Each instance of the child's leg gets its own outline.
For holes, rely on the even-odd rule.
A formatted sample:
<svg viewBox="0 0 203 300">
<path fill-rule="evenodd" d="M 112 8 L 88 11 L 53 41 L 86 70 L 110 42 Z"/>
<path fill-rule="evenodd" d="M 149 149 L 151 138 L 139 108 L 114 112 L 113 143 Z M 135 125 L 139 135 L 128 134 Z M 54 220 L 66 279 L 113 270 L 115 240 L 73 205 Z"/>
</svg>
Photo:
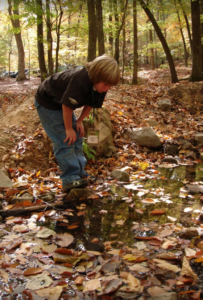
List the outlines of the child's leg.
<svg viewBox="0 0 203 300">
<path fill-rule="evenodd" d="M 52 141 L 54 154 L 58 162 L 59 167 L 62 172 L 61 178 L 63 187 L 69 184 L 75 180 L 81 180 L 80 172 L 81 174 L 81 164 L 76 153 L 76 148 L 75 144 L 68 146 L 68 143 L 63 143 L 66 137 L 62 111 L 54 110 L 49 110 L 40 105 L 35 101 L 35 105 L 42 124 L 47 134 Z M 73 121 L 75 124 L 75 115 Z"/>
<path fill-rule="evenodd" d="M 79 135 L 81 133 L 76 132 L 77 139 L 75 143 L 75 152 L 77 156 L 80 167 L 80 173 L 79 173 L 81 178 L 82 178 L 87 175 L 86 171 L 84 169 L 86 165 L 87 161 L 84 155 L 83 150 L 83 138 L 80 138 Z M 76 121 L 75 114 L 74 116 L 73 123 L 73 127 L 75 131 L 76 131 L 75 123 Z"/>
</svg>

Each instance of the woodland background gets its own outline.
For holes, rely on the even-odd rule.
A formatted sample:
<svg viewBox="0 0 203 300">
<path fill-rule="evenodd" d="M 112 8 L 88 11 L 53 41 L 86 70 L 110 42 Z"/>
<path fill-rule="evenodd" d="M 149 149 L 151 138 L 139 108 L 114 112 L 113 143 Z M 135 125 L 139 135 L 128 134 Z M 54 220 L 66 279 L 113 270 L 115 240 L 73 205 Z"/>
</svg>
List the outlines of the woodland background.
<svg viewBox="0 0 203 300">
<path fill-rule="evenodd" d="M 18 71 L 18 81 L 25 79 L 24 69 L 40 69 L 42 80 L 53 73 L 61 70 L 69 65 L 84 65 L 86 61 L 90 61 L 98 55 L 105 53 L 113 55 L 120 65 L 122 72 L 122 78 L 127 77 L 128 82 L 138 83 L 138 72 L 145 64 L 152 70 L 159 67 L 170 69 L 172 83 L 178 82 L 175 66 L 176 62 L 192 66 L 191 81 L 202 80 L 202 49 L 201 38 L 203 31 L 203 25 L 201 21 L 203 8 L 201 1 L 163 0 L 152 1 L 132 0 L 110 0 L 106 1 L 96 0 L 81 1 L 53 0 L 37 0 L 33 1 L 27 0 L 2 0 L 1 4 L 0 21 L 0 67 L 2 71 Z"/>
</svg>

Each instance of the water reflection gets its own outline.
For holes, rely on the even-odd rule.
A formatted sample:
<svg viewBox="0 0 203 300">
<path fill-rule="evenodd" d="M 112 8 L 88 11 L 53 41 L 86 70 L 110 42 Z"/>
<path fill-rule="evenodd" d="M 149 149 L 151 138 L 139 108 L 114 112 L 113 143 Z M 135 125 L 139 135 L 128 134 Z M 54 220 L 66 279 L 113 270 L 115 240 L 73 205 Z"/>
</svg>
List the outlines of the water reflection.
<svg viewBox="0 0 203 300">
<path fill-rule="evenodd" d="M 108 187 L 110 196 L 94 200 L 86 200 L 86 214 L 82 223 L 79 229 L 75 231 L 75 239 L 77 244 L 77 248 L 83 250 L 85 249 L 97 251 L 103 251 L 104 247 L 103 243 L 109 240 L 113 248 L 120 248 L 122 243 L 131 247 L 135 241 L 135 234 L 145 235 L 152 230 L 151 224 L 155 224 L 159 225 L 171 222 L 171 218 L 180 223 L 186 206 L 191 206 L 195 209 L 201 209 L 201 204 L 197 195 L 190 196 L 189 194 L 184 192 L 185 182 L 190 182 L 203 180 L 203 164 L 197 164 L 195 165 L 183 165 L 170 169 L 160 168 L 158 177 L 146 180 L 137 180 L 134 184 L 140 187 L 138 190 L 127 190 L 124 186 L 115 184 Z M 151 213 L 154 209 L 165 210 L 165 214 L 161 215 L 152 215 Z M 152 199 L 152 203 L 143 203 L 142 199 Z M 139 231 L 135 230 L 136 226 L 138 224 Z M 157 203 L 153 203 L 153 199 L 157 199 Z"/>
</svg>

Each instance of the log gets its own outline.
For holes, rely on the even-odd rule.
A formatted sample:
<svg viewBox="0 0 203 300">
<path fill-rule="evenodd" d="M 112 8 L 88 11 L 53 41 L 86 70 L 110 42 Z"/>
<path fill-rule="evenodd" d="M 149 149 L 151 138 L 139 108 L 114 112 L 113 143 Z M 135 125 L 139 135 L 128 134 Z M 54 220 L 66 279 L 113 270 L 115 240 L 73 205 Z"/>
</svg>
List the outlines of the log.
<svg viewBox="0 0 203 300">
<path fill-rule="evenodd" d="M 70 208 L 74 208 L 76 203 L 76 199 L 69 199 L 67 200 L 62 201 L 55 203 L 48 203 L 40 205 L 35 206 L 23 207 L 6 210 L 0 210 L 0 216 L 5 217 L 12 216 L 23 215 L 29 214 L 35 212 L 39 212 L 48 210 L 53 209 L 59 209 Z"/>
</svg>

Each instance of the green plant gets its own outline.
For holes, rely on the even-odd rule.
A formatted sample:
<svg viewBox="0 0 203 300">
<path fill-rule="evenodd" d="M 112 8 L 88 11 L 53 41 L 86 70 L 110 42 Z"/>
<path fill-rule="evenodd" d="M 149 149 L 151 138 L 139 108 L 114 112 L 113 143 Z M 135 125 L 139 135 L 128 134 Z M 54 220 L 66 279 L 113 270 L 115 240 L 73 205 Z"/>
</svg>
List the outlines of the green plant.
<svg viewBox="0 0 203 300">
<path fill-rule="evenodd" d="M 91 149 L 87 143 L 83 141 L 83 151 L 89 160 L 90 159 L 95 160 L 95 156 L 96 152 L 95 150 Z"/>
<path fill-rule="evenodd" d="M 94 122 L 94 119 L 92 114 L 88 114 L 90 115 L 87 117 L 86 116 L 84 120 L 86 121 L 90 121 L 89 122 L 91 126 Z"/>
</svg>

